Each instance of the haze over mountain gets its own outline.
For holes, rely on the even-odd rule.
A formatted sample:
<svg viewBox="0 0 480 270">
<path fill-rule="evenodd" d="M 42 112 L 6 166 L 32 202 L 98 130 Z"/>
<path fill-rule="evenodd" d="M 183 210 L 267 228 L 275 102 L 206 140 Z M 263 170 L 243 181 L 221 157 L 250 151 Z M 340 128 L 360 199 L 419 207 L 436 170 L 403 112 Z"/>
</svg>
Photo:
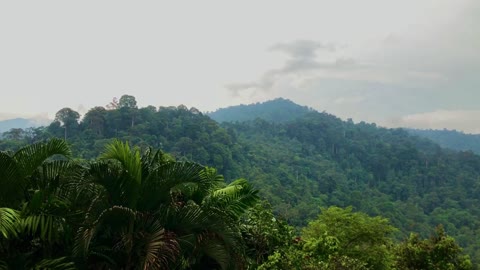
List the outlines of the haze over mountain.
<svg viewBox="0 0 480 270">
<path fill-rule="evenodd" d="M 467 134 L 459 131 L 453 130 L 435 130 L 407 129 L 412 134 L 418 135 L 432 140 L 440 145 L 440 146 L 460 151 L 472 151 L 478 155 L 480 155 L 480 134 Z"/>
<path fill-rule="evenodd" d="M 48 124 L 52 121 L 47 119 L 29 118 L 30 119 L 24 118 L 14 118 L 16 119 L 12 119 L 2 120 L 0 122 L 0 133 L 3 132 L 7 131 L 13 128 L 17 128 L 26 129 L 32 127 L 36 127 L 48 125 Z"/>
</svg>

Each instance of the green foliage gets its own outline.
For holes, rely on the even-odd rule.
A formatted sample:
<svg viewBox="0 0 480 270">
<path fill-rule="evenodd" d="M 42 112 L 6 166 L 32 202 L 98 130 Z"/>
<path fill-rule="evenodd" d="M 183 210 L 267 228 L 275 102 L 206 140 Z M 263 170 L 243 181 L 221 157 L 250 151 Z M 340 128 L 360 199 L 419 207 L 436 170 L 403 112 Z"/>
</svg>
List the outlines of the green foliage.
<svg viewBox="0 0 480 270">
<path fill-rule="evenodd" d="M 226 185 L 214 169 L 190 162 L 176 161 L 170 156 L 160 151 L 147 150 L 142 156 L 139 150 L 119 141 L 115 141 L 108 145 L 98 161 L 79 164 L 63 159 L 49 159 L 58 154 L 70 155 L 69 148 L 60 139 L 51 141 L 27 146 L 14 154 L 1 152 L 3 173 L 0 179 L 5 188 L 15 184 L 11 179 L 20 177 L 26 179 L 21 187 L 24 197 L 19 193 L 3 202 L 19 208 L 0 208 L 0 266 L 5 269 L 77 269 L 120 268 L 124 269 L 207 268 L 241 268 L 246 262 L 243 258 L 245 247 L 239 222 L 244 214 L 258 202 L 257 192 L 243 178 Z"/>
<path fill-rule="evenodd" d="M 442 226 L 438 226 L 429 239 L 421 240 L 417 234 L 411 234 L 410 237 L 400 244 L 397 248 L 396 255 L 397 253 L 397 269 L 401 269 L 450 270 L 456 269 L 461 270 L 473 269 L 473 266 L 468 256 L 462 256 L 462 250 L 455 241 L 456 240 L 446 234 Z"/>
<path fill-rule="evenodd" d="M 60 257 L 62 258 L 50 259 L 45 259 L 36 264 L 33 269 L 38 270 L 48 269 L 55 270 L 73 270 L 77 269 L 75 266 L 75 264 L 65 257 Z"/>
<path fill-rule="evenodd" d="M 331 207 L 327 209 L 322 209 L 322 212 L 317 219 L 309 223 L 307 227 L 302 230 L 302 237 L 306 243 L 306 247 L 313 251 L 320 256 L 333 255 L 333 258 L 346 257 L 354 259 L 365 264 L 368 269 L 390 269 L 394 259 L 391 257 L 390 250 L 393 245 L 390 235 L 395 231 L 394 227 L 390 225 L 387 219 L 379 217 L 370 217 L 364 213 L 353 212 L 351 207 L 344 209 L 336 207 Z"/>
<path fill-rule="evenodd" d="M 295 236 L 293 227 L 289 226 L 286 222 L 278 218 L 273 214 L 271 205 L 268 202 L 264 201 L 252 208 L 241 218 L 242 234 L 247 246 L 247 255 L 250 260 L 249 264 L 252 269 L 262 264 L 267 260 L 268 256 L 273 254 L 275 251 L 291 244 Z"/>
<path fill-rule="evenodd" d="M 1 208 L 1 229 L 5 239 L 0 239 L 0 255 L 6 268 L 17 269 L 29 268 L 40 269 L 49 268 L 53 269 L 61 269 L 71 265 L 71 261 L 64 261 L 58 258 L 65 254 L 65 250 L 58 249 L 57 245 L 66 245 L 65 238 L 70 230 L 69 223 L 72 214 L 76 209 L 70 205 L 67 193 L 63 186 L 75 175 L 69 172 L 74 165 L 64 158 L 70 156 L 70 149 L 63 140 L 53 139 L 45 143 L 40 143 L 26 146 L 13 153 L 0 152 L 0 182 L 2 186 L 2 191 L 0 203 L 12 208 Z M 54 265 L 60 265 L 55 268 Z"/>
<path fill-rule="evenodd" d="M 231 257 L 240 259 L 242 255 L 242 242 L 238 221 L 241 215 L 257 202 L 256 193 L 245 180 L 237 180 L 223 188 L 223 180 L 214 169 L 204 167 L 194 163 L 173 161 L 162 153 L 147 151 L 144 156 L 140 156 L 139 150 L 130 148 L 128 144 L 117 141 L 107 146 L 100 163 L 93 164 L 89 173 L 92 177 L 92 183 L 98 186 L 100 199 L 92 203 L 86 214 L 86 224 L 79 229 L 74 250 L 77 256 L 85 258 L 88 266 L 93 268 L 105 265 L 130 268 L 134 265 L 144 266 L 153 269 L 160 269 L 180 263 L 184 267 L 198 267 L 204 264 L 226 268 L 232 264 Z M 113 237 L 118 242 L 114 246 L 110 246 Z"/>
<path fill-rule="evenodd" d="M 258 269 L 392 269 L 394 261 L 392 253 L 393 242 L 390 236 L 395 229 L 386 219 L 379 217 L 370 217 L 363 213 L 352 212 L 351 208 L 344 209 L 336 207 L 331 207 L 323 210 L 317 219 L 311 222 L 302 231 L 302 235 L 290 244 L 285 244 L 280 248 L 276 249 Z"/>
<path fill-rule="evenodd" d="M 7 208 L 0 208 L 0 232 L 1 234 L 4 238 L 15 237 L 17 236 L 17 229 L 16 224 L 18 221 L 20 217 L 19 212 L 13 209 Z"/>
<path fill-rule="evenodd" d="M 119 100 L 119 108 L 137 108 L 137 103 L 135 97 L 130 95 L 123 95 Z"/>
<path fill-rule="evenodd" d="M 68 127 L 72 127 L 79 123 L 78 122 L 80 115 L 79 113 L 69 108 L 63 108 L 56 113 L 54 122 L 55 121 L 60 122 L 63 126 Z"/>
<path fill-rule="evenodd" d="M 122 107 L 117 102 L 108 108 L 98 107 L 91 109 L 79 124 L 72 123 L 73 128 L 65 128 L 59 120 L 44 128 L 12 132 L 0 141 L 0 149 L 17 151 L 24 146 L 36 142 L 43 142 L 52 137 L 64 138 L 66 132 L 76 165 L 66 170 L 59 164 L 49 163 L 59 158 L 54 155 L 31 165 L 32 174 L 25 174 L 11 152 L 1 152 L 0 157 L 0 206 L 20 211 L 24 209 L 32 216 L 62 216 L 65 209 L 74 209 L 67 218 L 52 218 L 62 228 L 52 231 L 52 242 L 66 228 L 70 234 L 83 222 L 85 205 L 98 207 L 96 214 L 115 206 L 126 207 L 140 213 L 155 210 L 159 204 L 176 204 L 189 207 L 187 212 L 178 213 L 178 222 L 169 213 L 174 227 L 187 217 L 208 218 L 197 213 L 211 201 L 225 206 L 230 201 L 234 210 L 243 203 L 241 197 L 220 199 L 211 197 L 212 191 L 227 188 L 216 173 L 207 173 L 206 166 L 215 167 L 228 184 L 241 176 L 250 181 L 259 191 L 259 195 L 271 204 L 273 214 L 299 229 L 318 216 L 320 207 L 352 207 L 371 216 L 385 216 L 399 231 L 392 233 L 395 240 L 403 239 L 413 232 L 419 233 L 420 237 L 427 237 L 432 228 L 442 223 L 448 232 L 471 257 L 473 262 L 478 262 L 480 257 L 480 243 L 477 236 L 480 229 L 480 213 L 476 207 L 480 202 L 480 157 L 470 152 L 459 152 L 443 149 L 430 141 L 413 136 L 401 129 L 386 129 L 362 122 L 343 121 L 331 115 L 310 110 L 287 101 L 278 100 L 267 104 L 256 104 L 253 111 L 246 113 L 250 121 L 219 124 L 197 110 L 183 106 L 138 108 L 132 102 Z M 127 169 L 118 158 L 97 159 L 106 146 L 117 140 L 131 142 L 130 151 L 139 153 L 142 177 L 138 178 L 138 171 Z M 237 112 L 231 108 L 222 112 L 237 117 L 250 109 Z M 260 257 L 259 264 L 273 252 L 282 252 L 279 248 L 271 249 Z M 184 182 L 176 183 L 180 171 L 188 172 Z M 183 265 L 192 265 L 191 253 L 181 260 Z M 148 158 L 146 153 L 150 147 L 163 149 L 161 153 L 151 151 Z M 108 262 L 111 258 L 98 249 L 98 254 Z M 135 154 L 126 163 L 139 164 Z M 211 250 L 217 243 L 205 244 L 205 250 Z M 66 254 L 52 254 L 50 258 L 63 257 Z M 234 185 L 226 190 L 243 190 Z M 238 215 L 230 211 L 232 221 Z M 202 263 L 212 262 L 203 256 Z M 229 257 L 228 252 L 216 257 Z M 192 243 L 192 237 L 182 242 Z M 140 184 L 130 179 L 141 179 Z M 231 234 L 240 233 L 236 228 Z"/>
</svg>

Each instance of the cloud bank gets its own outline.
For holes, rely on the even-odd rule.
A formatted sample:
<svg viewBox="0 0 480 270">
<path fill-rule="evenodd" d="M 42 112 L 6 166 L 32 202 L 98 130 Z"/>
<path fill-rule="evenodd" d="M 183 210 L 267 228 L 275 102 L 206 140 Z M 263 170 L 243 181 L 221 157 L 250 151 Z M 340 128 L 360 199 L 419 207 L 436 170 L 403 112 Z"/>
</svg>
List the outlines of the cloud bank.
<svg viewBox="0 0 480 270">
<path fill-rule="evenodd" d="M 442 129 L 446 127 L 450 129 L 462 130 L 468 133 L 480 134 L 480 127 L 479 123 L 480 115 L 480 110 L 438 110 L 436 111 L 407 115 L 396 120 L 392 120 L 392 125 L 420 129 Z"/>
</svg>

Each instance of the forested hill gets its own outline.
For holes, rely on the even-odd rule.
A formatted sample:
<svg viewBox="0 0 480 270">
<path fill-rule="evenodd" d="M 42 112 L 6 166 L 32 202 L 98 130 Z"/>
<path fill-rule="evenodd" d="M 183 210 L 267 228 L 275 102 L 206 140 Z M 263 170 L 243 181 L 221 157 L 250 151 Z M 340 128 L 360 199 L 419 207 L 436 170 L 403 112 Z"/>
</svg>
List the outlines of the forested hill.
<svg viewBox="0 0 480 270">
<path fill-rule="evenodd" d="M 19 118 L 14 118 L 16 119 L 12 119 L 4 120 L 0 121 L 0 132 L 3 132 L 11 130 L 13 128 L 17 128 L 26 129 L 32 127 L 37 127 L 41 125 L 40 123 L 44 123 L 47 121 L 45 120 L 37 121 L 33 119 Z"/>
<path fill-rule="evenodd" d="M 268 199 L 277 213 L 287 219 L 292 225 L 303 226 L 318 215 L 320 207 L 336 205 L 341 207 L 352 206 L 355 210 L 386 217 L 400 230 L 397 234 L 398 239 L 405 237 L 411 232 L 417 232 L 426 237 L 437 224 L 443 224 L 447 232 L 459 242 L 474 259 L 480 258 L 480 210 L 480 157 L 470 152 L 460 152 L 444 149 L 429 140 L 413 136 L 403 129 L 386 129 L 362 122 L 356 124 L 351 121 L 344 121 L 332 115 L 306 109 L 303 116 L 283 122 L 267 121 L 255 116 L 255 120 L 219 123 L 195 109 L 183 106 L 173 107 L 150 107 L 137 108 L 134 97 L 124 95 L 118 103 L 111 105 L 109 109 L 98 107 L 92 108 L 81 121 L 78 113 L 68 108 L 59 111 L 54 122 L 50 126 L 36 129 L 32 132 L 19 134 L 6 134 L 6 139 L 0 141 L 0 150 L 15 149 L 25 144 L 53 137 L 66 138 L 76 157 L 91 159 L 96 157 L 114 137 L 144 148 L 150 146 L 159 147 L 181 159 L 190 160 L 218 168 L 228 181 L 242 177 L 247 179 L 259 189 L 262 197 Z"/>
<path fill-rule="evenodd" d="M 232 106 L 225 108 L 219 109 L 214 112 L 208 113 L 207 115 L 217 122 L 229 122 L 254 120 L 258 118 L 271 122 L 283 123 L 300 118 L 313 110 L 307 107 L 299 105 L 287 99 L 279 98 L 261 103 Z"/>
<path fill-rule="evenodd" d="M 429 139 L 437 143 L 443 147 L 452 149 L 460 151 L 472 151 L 480 156 L 480 134 L 467 134 L 454 130 L 429 130 L 409 129 L 408 131 L 412 134 L 424 137 Z"/>
</svg>

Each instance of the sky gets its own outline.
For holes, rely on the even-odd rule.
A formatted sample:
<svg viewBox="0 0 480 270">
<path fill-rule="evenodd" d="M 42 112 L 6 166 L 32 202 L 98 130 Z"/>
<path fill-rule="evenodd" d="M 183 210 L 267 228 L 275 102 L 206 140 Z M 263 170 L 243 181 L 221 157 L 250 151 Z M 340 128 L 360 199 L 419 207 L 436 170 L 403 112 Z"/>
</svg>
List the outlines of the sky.
<svg viewBox="0 0 480 270">
<path fill-rule="evenodd" d="M 16 117 L 53 118 L 58 110 L 66 106 L 85 114 L 92 106 L 105 106 L 114 98 L 127 94 L 135 96 L 139 106 L 166 106 L 183 104 L 205 112 L 228 106 L 264 101 L 278 97 L 288 98 L 297 103 L 334 114 L 344 119 L 351 118 L 355 121 L 374 122 L 385 127 L 442 128 L 461 130 L 468 133 L 480 133 L 480 38 L 480 0 L 406 0 L 268 1 L 117 1 L 0 1 L 0 120 Z"/>
</svg>

